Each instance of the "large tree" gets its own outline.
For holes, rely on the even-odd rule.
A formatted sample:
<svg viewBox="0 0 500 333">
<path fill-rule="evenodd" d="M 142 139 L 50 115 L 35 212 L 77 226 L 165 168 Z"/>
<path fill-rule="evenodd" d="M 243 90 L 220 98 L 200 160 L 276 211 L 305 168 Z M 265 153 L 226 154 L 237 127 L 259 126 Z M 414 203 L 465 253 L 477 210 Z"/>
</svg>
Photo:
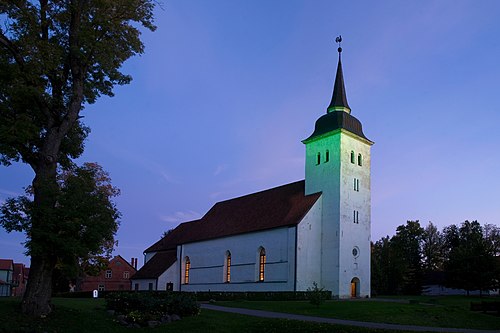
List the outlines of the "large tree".
<svg viewBox="0 0 500 333">
<path fill-rule="evenodd" d="M 58 168 L 71 168 L 72 160 L 83 153 L 83 142 L 89 131 L 80 120 L 80 113 L 86 104 L 93 103 L 101 95 L 113 96 L 113 85 L 130 83 L 131 78 L 119 71 L 123 62 L 132 56 L 143 52 L 139 25 L 154 31 L 153 16 L 154 4 L 152 0 L 42 0 L 38 1 L 20 0 L 0 0 L 0 131 L 0 162 L 6 166 L 16 160 L 26 163 L 33 169 L 35 176 L 31 183 L 33 202 L 28 234 L 30 244 L 31 266 L 28 285 L 22 303 L 23 312 L 32 315 L 44 315 L 50 312 L 51 278 L 60 250 L 55 248 L 50 251 L 40 250 L 47 241 L 46 237 L 57 238 L 62 221 L 54 220 L 60 189 L 57 178 Z"/>
<path fill-rule="evenodd" d="M 424 228 L 424 232 L 422 238 L 422 245 L 423 267 L 424 271 L 428 272 L 441 270 L 443 264 L 444 258 L 443 251 L 444 245 L 443 238 L 441 234 L 435 225 L 430 221 L 429 224 Z"/>
<path fill-rule="evenodd" d="M 447 277 L 446 282 L 449 287 L 466 290 L 468 295 L 470 290 L 479 290 L 481 291 L 495 288 L 497 284 L 498 265 L 496 261 L 494 250 L 491 240 L 485 237 L 484 231 L 480 224 L 476 221 L 466 221 L 461 224 L 460 228 L 457 227 L 445 229 L 445 233 L 446 237 L 449 241 L 448 248 L 448 257 L 445 266 Z"/>
<path fill-rule="evenodd" d="M 56 204 L 52 212 L 53 219 L 50 224 L 45 225 L 44 243 L 32 243 L 31 233 L 34 208 L 31 193 L 31 186 L 26 190 L 27 194 L 16 198 L 9 198 L 0 208 L 0 223 L 8 232 L 13 231 L 23 232 L 27 234 L 26 248 L 28 253 L 38 252 L 49 253 L 56 253 L 57 267 L 64 272 L 72 276 L 77 276 L 80 270 L 97 274 L 110 257 L 115 243 L 115 234 L 118 229 L 120 215 L 112 198 L 119 194 L 119 190 L 111 185 L 111 180 L 106 172 L 96 163 L 86 163 L 81 167 L 74 166 L 59 173 L 57 178 L 58 190 Z"/>
<path fill-rule="evenodd" d="M 407 221 L 406 225 L 397 226 L 396 235 L 391 238 L 391 245 L 398 261 L 396 265 L 402 274 L 401 279 L 398 283 L 401 283 L 401 291 L 405 294 L 420 294 L 422 290 L 423 269 L 422 266 L 422 239 L 424 234 L 424 230 L 420 225 L 419 220 L 415 221 Z"/>
</svg>

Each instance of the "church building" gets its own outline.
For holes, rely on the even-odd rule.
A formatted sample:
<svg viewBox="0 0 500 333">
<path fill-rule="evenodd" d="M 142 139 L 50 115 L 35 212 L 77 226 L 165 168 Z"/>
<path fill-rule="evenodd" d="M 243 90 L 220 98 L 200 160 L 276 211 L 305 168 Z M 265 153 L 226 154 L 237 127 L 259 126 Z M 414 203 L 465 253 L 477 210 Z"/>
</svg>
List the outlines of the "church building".
<svg viewBox="0 0 500 333">
<path fill-rule="evenodd" d="M 364 135 L 360 121 L 352 115 L 346 98 L 341 59 L 342 48 L 338 47 L 339 57 L 332 98 L 326 113 L 317 120 L 312 134 L 303 141 L 306 150 L 305 169 L 305 180 L 295 182 L 217 203 L 199 220 L 182 223 L 168 233 L 160 240 L 145 250 L 145 265 L 131 278 L 133 290 L 210 291 L 304 291 L 316 284 L 332 293 L 335 298 L 370 297 L 370 245 L 371 203 L 370 180 L 370 149 L 373 143 Z"/>
</svg>

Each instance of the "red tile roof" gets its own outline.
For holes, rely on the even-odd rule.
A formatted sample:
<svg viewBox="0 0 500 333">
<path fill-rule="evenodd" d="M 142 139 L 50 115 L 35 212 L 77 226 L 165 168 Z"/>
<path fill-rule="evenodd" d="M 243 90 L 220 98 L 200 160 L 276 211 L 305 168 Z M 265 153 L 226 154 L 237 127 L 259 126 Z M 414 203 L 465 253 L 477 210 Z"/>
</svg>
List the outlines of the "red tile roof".
<svg viewBox="0 0 500 333">
<path fill-rule="evenodd" d="M 172 265 L 177 261 L 176 250 L 169 250 L 156 253 L 139 271 L 130 278 L 133 279 L 153 279 L 157 278 L 164 272 Z"/>
<path fill-rule="evenodd" d="M 129 262 L 120 255 L 118 255 L 116 256 L 110 260 L 110 264 L 116 261 L 120 261 L 128 266 L 130 269 L 131 270 L 135 272 L 136 270 L 136 268 L 132 266 L 130 262 Z"/>
<path fill-rule="evenodd" d="M 0 270 L 13 270 L 13 266 L 14 264 L 13 260 L 9 259 L 0 259 Z"/>
<path fill-rule="evenodd" d="M 217 203 L 199 220 L 183 223 L 169 233 L 163 238 L 144 251 L 153 252 L 175 249 L 177 245 L 204 240 L 281 227 L 297 225 L 312 207 L 321 194 L 304 195 L 305 181 L 304 180 Z"/>
</svg>

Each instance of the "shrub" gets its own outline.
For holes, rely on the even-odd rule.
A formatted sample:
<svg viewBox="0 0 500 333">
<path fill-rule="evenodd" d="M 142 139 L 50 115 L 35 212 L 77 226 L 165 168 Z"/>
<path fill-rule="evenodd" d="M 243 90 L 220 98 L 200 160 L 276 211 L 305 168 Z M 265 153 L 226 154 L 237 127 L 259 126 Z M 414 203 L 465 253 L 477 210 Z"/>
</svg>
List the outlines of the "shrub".
<svg viewBox="0 0 500 333">
<path fill-rule="evenodd" d="M 114 310 L 116 313 L 125 315 L 131 321 L 140 324 L 144 324 L 148 321 L 153 320 L 160 320 L 163 316 L 168 315 L 176 314 L 180 316 L 193 316 L 199 313 L 200 307 L 193 295 L 188 293 L 154 292 L 118 292 L 108 294 L 106 298 L 106 308 L 109 310 Z"/>
<path fill-rule="evenodd" d="M 307 291 L 309 302 L 317 307 L 319 307 L 325 300 L 326 299 L 324 295 L 324 288 L 319 288 L 316 282 L 313 282 L 313 286 L 312 288 L 308 288 Z"/>
</svg>

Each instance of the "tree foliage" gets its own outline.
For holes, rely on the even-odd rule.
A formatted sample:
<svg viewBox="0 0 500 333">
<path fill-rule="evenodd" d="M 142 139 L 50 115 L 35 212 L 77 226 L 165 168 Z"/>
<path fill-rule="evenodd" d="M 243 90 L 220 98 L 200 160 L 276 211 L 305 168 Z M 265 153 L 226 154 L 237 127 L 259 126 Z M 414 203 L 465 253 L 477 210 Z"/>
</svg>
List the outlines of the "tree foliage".
<svg viewBox="0 0 500 333">
<path fill-rule="evenodd" d="M 9 165 L 13 162 L 21 161 L 28 164 L 36 174 L 31 185 L 32 202 L 23 197 L 7 201 L 7 209 L 12 215 L 5 215 L 5 227 L 14 230 L 29 230 L 27 247 L 31 257 L 31 266 L 29 280 L 22 304 L 23 312 L 33 315 L 43 315 L 50 312 L 51 277 L 60 253 L 70 247 L 70 253 L 79 253 L 85 246 L 65 244 L 62 240 L 68 233 L 62 232 L 73 227 L 79 231 L 72 235 L 87 232 L 85 228 L 76 228 L 77 223 L 63 226 L 70 217 L 85 224 L 83 216 L 63 216 L 62 220 L 57 219 L 62 212 L 57 207 L 66 204 L 60 194 L 66 190 L 61 186 L 58 171 L 71 172 L 75 170 L 72 161 L 83 153 L 85 139 L 90 131 L 81 120 L 80 113 L 86 104 L 94 103 L 100 95 L 113 96 L 113 86 L 126 84 L 131 81 L 131 77 L 121 72 L 121 66 L 129 57 L 144 52 L 144 46 L 140 39 L 140 26 L 154 31 L 153 17 L 154 1 L 147 0 L 0 0 L 0 164 Z M 75 180 L 71 179 L 66 186 L 71 187 Z M 89 236 L 87 246 L 94 240 Z"/>
<path fill-rule="evenodd" d="M 466 221 L 459 225 L 451 225 L 444 228 L 441 233 L 431 222 L 424 228 L 420 227 L 419 221 L 408 221 L 406 225 L 402 225 L 397 228 L 396 235 L 392 237 L 387 236 L 372 244 L 372 288 L 375 294 L 419 294 L 422 290 L 426 276 L 433 276 L 435 272 L 444 274 L 444 280 L 439 282 L 449 287 L 468 291 L 494 289 L 499 287 L 500 273 L 499 249 L 500 239 L 500 228 L 494 225 L 488 224 L 483 227 L 476 221 L 471 222 Z"/>
<path fill-rule="evenodd" d="M 464 289 L 468 292 L 472 290 L 487 290 L 496 286 L 498 275 L 498 267 L 491 241 L 486 237 L 480 224 L 476 221 L 465 221 L 458 229 L 458 234 L 456 228 L 453 229 L 453 234 L 448 237 L 455 241 L 449 244 L 449 248 L 448 259 L 445 265 L 447 286 Z M 452 232 L 450 228 L 449 232 Z"/>
<path fill-rule="evenodd" d="M 27 250 L 26 255 L 34 255 L 44 253 L 56 256 L 59 267 L 64 266 L 68 269 L 73 269 L 78 266 L 85 267 L 90 271 L 95 267 L 100 267 L 101 257 L 109 258 L 115 242 L 114 237 L 118 229 L 120 215 L 112 198 L 119 194 L 119 190 L 111 185 L 111 180 L 106 172 L 96 163 L 87 163 L 80 167 L 73 167 L 60 173 L 58 177 L 58 193 L 55 207 L 51 210 L 52 222 L 46 224 L 43 230 L 33 228 L 33 202 L 31 194 L 31 187 L 27 189 L 27 194 L 16 198 L 9 198 L 0 208 L 0 224 L 9 232 L 14 231 L 23 232 L 28 236 L 25 245 Z M 44 239 L 44 242 L 33 242 L 33 235 Z"/>
</svg>

